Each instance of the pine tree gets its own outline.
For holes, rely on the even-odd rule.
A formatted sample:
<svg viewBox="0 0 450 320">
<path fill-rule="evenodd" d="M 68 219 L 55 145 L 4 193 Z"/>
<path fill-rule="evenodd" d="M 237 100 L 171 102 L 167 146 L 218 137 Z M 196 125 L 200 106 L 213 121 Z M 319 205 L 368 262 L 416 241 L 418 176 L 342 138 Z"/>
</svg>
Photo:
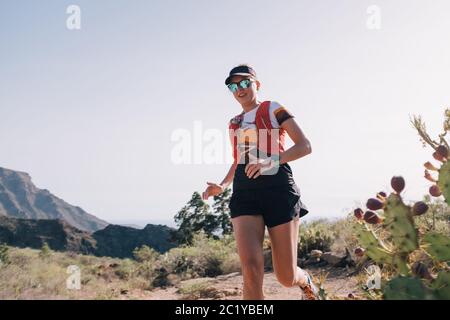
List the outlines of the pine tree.
<svg viewBox="0 0 450 320">
<path fill-rule="evenodd" d="M 210 229 L 211 225 L 209 209 L 209 205 L 204 202 L 198 192 L 194 192 L 190 200 L 175 216 L 175 223 L 178 225 L 178 229 L 176 235 L 177 240 L 182 243 L 190 244 L 192 243 L 193 235 L 196 232 L 206 227 L 206 229 Z"/>
<path fill-rule="evenodd" d="M 229 204 L 231 196 L 231 189 L 227 188 L 220 194 L 214 197 L 214 202 L 213 207 L 214 213 L 217 218 L 221 231 L 221 235 L 226 235 L 232 233 L 232 226 L 230 216 Z"/>
<path fill-rule="evenodd" d="M 226 189 L 222 194 L 214 197 L 213 211 L 210 210 L 210 206 L 206 203 L 203 200 L 198 192 L 194 192 L 190 200 L 175 216 L 175 222 L 178 226 L 178 230 L 172 235 L 175 241 L 185 244 L 192 244 L 193 236 L 196 233 L 201 230 L 204 231 L 207 236 L 217 239 L 222 235 L 230 234 L 232 231 L 232 227 L 229 215 L 229 210 L 228 205 L 231 194 L 230 189 Z"/>
</svg>

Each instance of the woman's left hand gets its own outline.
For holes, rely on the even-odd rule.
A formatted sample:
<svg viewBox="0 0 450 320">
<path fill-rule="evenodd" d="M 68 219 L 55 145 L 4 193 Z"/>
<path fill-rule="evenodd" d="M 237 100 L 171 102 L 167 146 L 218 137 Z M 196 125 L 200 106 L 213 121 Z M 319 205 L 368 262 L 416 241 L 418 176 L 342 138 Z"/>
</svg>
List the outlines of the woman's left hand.
<svg viewBox="0 0 450 320">
<path fill-rule="evenodd" d="M 259 159 L 254 162 L 247 164 L 245 168 L 245 173 L 247 174 L 248 178 L 252 178 L 255 179 L 259 176 L 260 176 L 262 172 L 270 168 L 271 166 L 272 161 L 262 160 L 264 159 Z"/>
</svg>

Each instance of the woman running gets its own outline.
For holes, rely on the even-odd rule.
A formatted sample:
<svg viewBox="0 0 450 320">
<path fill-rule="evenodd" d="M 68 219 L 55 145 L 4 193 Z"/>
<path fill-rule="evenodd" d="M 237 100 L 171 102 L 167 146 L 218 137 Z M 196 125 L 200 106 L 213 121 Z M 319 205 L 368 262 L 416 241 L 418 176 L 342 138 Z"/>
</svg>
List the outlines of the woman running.
<svg viewBox="0 0 450 320">
<path fill-rule="evenodd" d="M 279 283 L 286 287 L 299 286 L 308 300 L 319 300 L 318 290 L 309 274 L 297 266 L 297 250 L 300 218 L 309 212 L 300 199 L 300 191 L 293 178 L 291 169 L 288 163 L 311 153 L 311 145 L 289 111 L 275 101 L 259 101 L 257 94 L 261 85 L 253 68 L 247 65 L 239 65 L 231 70 L 225 83 L 243 109 L 242 113 L 232 119 L 229 124 L 234 160 L 227 175 L 220 184 L 207 182 L 208 185 L 202 196 L 204 200 L 221 193 L 233 182 L 233 191 L 229 205 L 231 218 L 243 275 L 243 299 L 249 300 L 264 299 L 263 288 L 264 268 L 263 243 L 266 225 L 270 237 L 272 254 L 273 268 Z M 284 151 L 284 136 L 286 132 L 295 144 L 290 148 Z"/>
</svg>

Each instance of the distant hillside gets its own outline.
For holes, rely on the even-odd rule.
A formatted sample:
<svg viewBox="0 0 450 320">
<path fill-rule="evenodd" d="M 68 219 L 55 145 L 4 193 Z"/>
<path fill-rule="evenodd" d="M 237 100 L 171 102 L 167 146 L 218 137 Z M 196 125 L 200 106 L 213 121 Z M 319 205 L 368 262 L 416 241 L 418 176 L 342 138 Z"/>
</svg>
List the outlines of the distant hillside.
<svg viewBox="0 0 450 320">
<path fill-rule="evenodd" d="M 146 245 L 160 252 L 165 252 L 178 245 L 174 242 L 170 242 L 170 232 L 171 228 L 161 225 L 153 225 L 149 224 L 143 229 L 138 229 L 116 225 L 108 225 L 105 229 L 95 232 L 92 236 L 97 242 L 97 248 L 96 253 L 100 256 L 109 256 L 123 258 L 132 256 L 130 254 L 134 249 L 143 245 Z"/>
<path fill-rule="evenodd" d="M 46 220 L 16 219 L 3 216 L 0 216 L 0 243 L 5 243 L 11 246 L 24 248 L 26 247 L 40 249 L 45 241 L 49 245 L 51 249 L 58 251 L 72 251 L 84 254 L 93 254 L 96 250 L 96 242 L 88 232 L 82 231 L 72 226 L 61 220 Z"/>
<path fill-rule="evenodd" d="M 170 232 L 172 229 L 166 226 L 158 225 L 148 225 L 142 230 L 133 228 L 115 225 L 108 225 L 104 230 L 100 230 L 92 234 L 78 229 L 61 220 L 46 220 L 18 219 L 0 216 L 0 243 L 5 243 L 8 245 L 21 248 L 28 247 L 36 249 L 41 248 L 44 242 L 48 243 L 51 249 L 58 251 L 71 251 L 84 254 L 90 254 L 98 256 L 106 256 L 124 258 L 129 258 L 133 257 L 133 249 L 146 245 L 162 253 L 177 245 L 178 244 L 170 241 Z"/>
<path fill-rule="evenodd" d="M 108 223 L 88 213 L 79 207 L 71 205 L 50 193 L 48 190 L 39 189 L 32 183 L 31 178 L 27 173 L 6 169 L 0 167 L 0 215 L 23 219 L 58 219 L 63 220 L 72 226 L 84 231 L 93 232 L 105 228 Z"/>
</svg>

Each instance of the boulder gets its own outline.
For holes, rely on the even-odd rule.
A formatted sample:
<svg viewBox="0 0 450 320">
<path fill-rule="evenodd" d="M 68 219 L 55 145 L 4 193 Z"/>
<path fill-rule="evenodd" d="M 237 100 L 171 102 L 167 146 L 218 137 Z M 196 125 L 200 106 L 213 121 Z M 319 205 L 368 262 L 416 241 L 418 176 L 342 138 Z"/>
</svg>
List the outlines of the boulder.
<svg viewBox="0 0 450 320">
<path fill-rule="evenodd" d="M 344 254 L 337 254 L 330 252 L 322 253 L 324 254 L 320 258 L 325 261 L 329 264 L 335 267 L 339 267 L 354 266 L 355 264 L 354 260 L 352 258 L 350 253 L 348 249 L 346 247 L 346 253 Z"/>
<path fill-rule="evenodd" d="M 320 258 L 323 254 L 324 253 L 320 250 L 313 250 L 310 252 L 310 256 L 316 258 Z"/>
</svg>

